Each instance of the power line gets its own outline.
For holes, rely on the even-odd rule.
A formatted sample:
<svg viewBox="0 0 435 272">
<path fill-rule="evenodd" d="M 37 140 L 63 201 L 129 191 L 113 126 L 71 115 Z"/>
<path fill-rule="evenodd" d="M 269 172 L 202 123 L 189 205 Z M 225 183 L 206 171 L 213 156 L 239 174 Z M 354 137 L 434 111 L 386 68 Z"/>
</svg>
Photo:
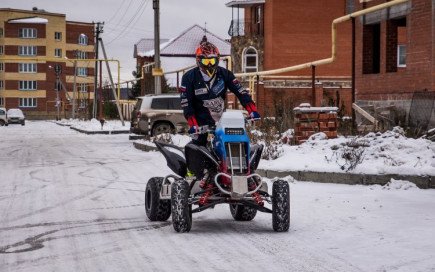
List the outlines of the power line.
<svg viewBox="0 0 435 272">
<path fill-rule="evenodd" d="M 149 0 L 144 0 L 141 4 L 140 6 L 136 12 L 127 23 L 127 24 L 124 28 L 116 37 L 109 41 L 106 45 L 110 44 L 111 43 L 115 40 L 119 38 L 121 35 L 125 35 L 125 33 L 127 29 L 136 17 L 138 16 L 139 12 L 142 14 L 146 7 L 149 2 Z M 129 32 L 128 30 L 127 33 Z"/>
</svg>

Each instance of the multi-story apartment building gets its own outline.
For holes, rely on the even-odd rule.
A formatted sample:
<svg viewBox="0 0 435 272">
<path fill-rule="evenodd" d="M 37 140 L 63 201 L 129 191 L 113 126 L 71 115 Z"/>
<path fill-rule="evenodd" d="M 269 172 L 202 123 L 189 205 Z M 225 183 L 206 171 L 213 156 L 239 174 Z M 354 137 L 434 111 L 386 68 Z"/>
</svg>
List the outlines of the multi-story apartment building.
<svg viewBox="0 0 435 272">
<path fill-rule="evenodd" d="M 41 119 L 57 117 L 59 106 L 60 117 L 70 117 L 70 112 L 72 108 L 72 101 L 76 102 L 76 112 L 86 112 L 90 101 L 94 99 L 94 71 L 95 63 L 91 61 L 80 61 L 95 58 L 94 41 L 94 24 L 90 23 L 66 21 L 66 14 L 51 13 L 35 8 L 31 11 L 0 8 L 0 106 L 8 108 L 19 108 L 23 110 L 29 119 Z"/>
</svg>

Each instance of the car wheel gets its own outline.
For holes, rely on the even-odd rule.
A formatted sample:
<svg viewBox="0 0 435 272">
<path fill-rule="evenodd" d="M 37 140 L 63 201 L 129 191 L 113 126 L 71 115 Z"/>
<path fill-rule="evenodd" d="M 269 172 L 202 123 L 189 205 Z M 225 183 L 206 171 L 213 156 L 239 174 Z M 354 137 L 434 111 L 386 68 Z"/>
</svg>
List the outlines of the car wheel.
<svg viewBox="0 0 435 272">
<path fill-rule="evenodd" d="M 25 121 L 22 121 L 21 125 L 24 126 L 25 125 Z"/>
<path fill-rule="evenodd" d="M 174 131 L 174 130 L 171 124 L 161 122 L 163 123 L 158 123 L 155 125 L 154 126 L 152 130 L 152 136 L 156 136 L 160 134 L 169 133 L 173 133 Z"/>
<path fill-rule="evenodd" d="M 0 120 L 0 126 L 2 126 L 6 125 L 5 121 L 4 120 Z"/>
</svg>

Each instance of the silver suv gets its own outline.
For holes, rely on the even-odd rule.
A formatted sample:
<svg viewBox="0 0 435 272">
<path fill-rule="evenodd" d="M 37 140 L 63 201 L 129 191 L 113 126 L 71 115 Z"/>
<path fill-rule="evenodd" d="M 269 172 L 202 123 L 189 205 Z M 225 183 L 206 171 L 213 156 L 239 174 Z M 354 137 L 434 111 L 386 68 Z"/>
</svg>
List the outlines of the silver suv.
<svg viewBox="0 0 435 272">
<path fill-rule="evenodd" d="M 8 125 L 7 112 L 5 108 L 0 108 L 0 126 L 5 126 L 3 125 L 7 126 Z"/>
<path fill-rule="evenodd" d="M 165 94 L 163 95 L 149 95 L 137 97 L 137 102 L 132 113 L 131 132 L 148 135 L 149 133 L 153 136 L 164 133 L 182 133 L 187 131 L 189 127 L 182 110 L 179 95 Z"/>
</svg>

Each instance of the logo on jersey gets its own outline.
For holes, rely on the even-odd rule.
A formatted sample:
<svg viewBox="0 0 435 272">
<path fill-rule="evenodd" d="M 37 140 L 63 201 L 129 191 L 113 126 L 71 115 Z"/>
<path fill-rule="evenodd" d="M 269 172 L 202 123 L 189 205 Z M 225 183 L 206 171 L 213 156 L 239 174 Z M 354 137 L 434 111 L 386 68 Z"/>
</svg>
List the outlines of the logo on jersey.
<svg viewBox="0 0 435 272">
<path fill-rule="evenodd" d="M 218 121 L 222 115 L 224 107 L 224 99 L 220 97 L 217 98 L 208 100 L 204 100 L 203 102 L 203 106 L 207 108 L 209 111 L 212 117 L 215 121 Z"/>
<path fill-rule="evenodd" d="M 195 95 L 198 95 L 207 94 L 208 91 L 207 88 L 203 88 L 199 89 L 196 89 L 195 91 Z"/>
<path fill-rule="evenodd" d="M 211 90 L 216 96 L 220 93 L 225 89 L 225 83 L 223 79 L 220 79 L 211 89 Z"/>
</svg>

